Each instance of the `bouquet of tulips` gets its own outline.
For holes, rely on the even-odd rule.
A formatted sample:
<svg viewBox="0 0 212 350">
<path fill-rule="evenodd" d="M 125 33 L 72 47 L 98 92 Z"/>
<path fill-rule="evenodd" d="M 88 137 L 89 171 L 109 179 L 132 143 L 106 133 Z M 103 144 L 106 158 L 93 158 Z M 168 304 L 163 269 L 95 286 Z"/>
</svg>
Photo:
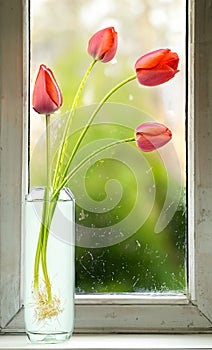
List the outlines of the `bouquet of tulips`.
<svg viewBox="0 0 212 350">
<path fill-rule="evenodd" d="M 168 127 L 160 123 L 150 121 L 138 125 L 135 130 L 134 137 L 126 139 L 120 139 L 103 146 L 95 151 L 80 162 L 73 168 L 71 168 L 72 162 L 84 137 L 97 114 L 106 102 L 115 92 L 128 83 L 137 79 L 138 83 L 145 86 L 152 87 L 164 83 L 173 78 L 178 71 L 179 58 L 177 54 L 169 49 L 160 49 L 146 54 L 142 56 L 136 61 L 134 74 L 122 81 L 110 90 L 101 100 L 87 122 L 84 126 L 70 154 L 66 157 L 68 146 L 68 136 L 70 135 L 73 118 L 74 118 L 79 99 L 87 79 L 97 62 L 106 63 L 112 60 L 116 54 L 118 43 L 118 35 L 113 27 L 108 27 L 97 32 L 91 37 L 88 43 L 88 53 L 93 57 L 92 61 L 78 87 L 65 125 L 57 156 L 55 168 L 51 170 L 50 157 L 50 140 L 51 114 L 58 110 L 61 106 L 63 101 L 62 94 L 52 71 L 43 64 L 40 67 L 35 82 L 32 99 L 32 104 L 34 109 L 37 113 L 45 115 L 46 123 L 46 143 L 47 165 L 47 183 L 45 191 L 45 198 L 43 210 L 43 221 L 40 228 L 39 239 L 37 245 L 34 267 L 34 277 L 33 292 L 38 302 L 45 306 L 45 317 L 49 317 L 57 315 L 60 309 L 58 296 L 52 295 L 51 281 L 48 272 L 46 253 L 51 222 L 60 191 L 80 168 L 94 156 L 102 151 L 123 143 L 131 142 L 135 142 L 139 149 L 144 152 L 151 152 L 163 146 L 172 139 L 172 134 Z M 44 279 L 45 289 L 41 291 L 39 272 L 42 268 Z"/>
</svg>

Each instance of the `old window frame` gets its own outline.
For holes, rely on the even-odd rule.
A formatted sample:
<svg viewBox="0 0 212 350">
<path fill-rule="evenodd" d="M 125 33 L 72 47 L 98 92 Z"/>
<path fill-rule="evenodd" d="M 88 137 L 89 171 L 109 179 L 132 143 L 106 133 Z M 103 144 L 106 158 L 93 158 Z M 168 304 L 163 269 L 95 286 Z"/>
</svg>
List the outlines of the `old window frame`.
<svg viewBox="0 0 212 350">
<path fill-rule="evenodd" d="M 212 73 L 210 56 L 212 56 L 211 21 L 212 4 L 210 0 L 188 0 L 188 104 L 187 108 L 188 124 L 188 264 L 188 294 L 184 296 L 134 295 L 98 295 L 76 296 L 76 321 L 75 332 L 98 333 L 153 333 L 158 332 L 167 333 L 212 332 L 212 273 L 211 268 L 212 248 L 212 161 L 211 152 L 212 130 L 212 121 L 211 117 L 212 109 L 210 98 L 212 89 Z M 27 187 L 28 122 L 29 78 L 29 4 L 27 0 L 0 0 L 0 56 L 1 60 L 0 73 L 0 143 L 0 192 L 1 196 L 0 209 L 1 218 L 0 223 L 0 284 L 1 306 L 0 321 L 1 333 L 23 331 L 23 318 L 21 294 L 22 206 Z"/>
</svg>

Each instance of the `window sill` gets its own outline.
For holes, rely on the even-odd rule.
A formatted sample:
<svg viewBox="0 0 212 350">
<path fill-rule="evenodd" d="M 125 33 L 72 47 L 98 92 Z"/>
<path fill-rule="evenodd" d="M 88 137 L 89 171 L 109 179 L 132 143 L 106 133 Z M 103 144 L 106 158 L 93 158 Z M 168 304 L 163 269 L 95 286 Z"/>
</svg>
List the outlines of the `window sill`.
<svg viewBox="0 0 212 350">
<path fill-rule="evenodd" d="M 212 334 L 201 334 L 161 335 L 154 335 L 136 334 L 132 335 L 120 334 L 95 335 L 89 334 L 91 335 L 74 335 L 68 342 L 60 344 L 52 344 L 44 345 L 40 344 L 36 345 L 30 343 L 25 335 L 4 335 L 0 337 L 0 350 L 13 349 L 45 349 L 52 349 L 91 350 L 100 349 L 106 350 L 115 349 L 122 350 L 149 349 L 154 350 L 163 349 L 205 349 L 209 350 L 212 349 Z"/>
</svg>

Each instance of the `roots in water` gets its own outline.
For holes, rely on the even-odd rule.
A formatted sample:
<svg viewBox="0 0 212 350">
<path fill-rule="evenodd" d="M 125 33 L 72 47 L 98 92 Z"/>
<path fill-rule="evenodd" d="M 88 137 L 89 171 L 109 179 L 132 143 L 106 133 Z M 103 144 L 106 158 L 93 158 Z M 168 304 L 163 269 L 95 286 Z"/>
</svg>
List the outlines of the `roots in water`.
<svg viewBox="0 0 212 350">
<path fill-rule="evenodd" d="M 45 290 L 43 291 L 39 291 L 34 294 L 35 300 L 35 306 L 34 310 L 35 312 L 35 316 L 38 321 L 41 321 L 46 319 L 50 319 L 54 317 L 59 315 L 63 310 L 61 308 L 61 302 L 59 298 L 57 296 L 53 295 L 51 300 L 49 302 L 48 297 L 46 292 Z"/>
</svg>

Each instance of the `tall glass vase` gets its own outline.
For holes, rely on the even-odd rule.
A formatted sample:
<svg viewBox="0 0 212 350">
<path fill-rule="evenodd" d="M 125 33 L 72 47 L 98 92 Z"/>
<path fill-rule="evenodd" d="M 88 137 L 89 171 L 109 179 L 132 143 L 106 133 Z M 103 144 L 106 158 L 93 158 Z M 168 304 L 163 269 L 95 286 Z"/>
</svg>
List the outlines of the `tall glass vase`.
<svg viewBox="0 0 212 350">
<path fill-rule="evenodd" d="M 75 208 L 74 199 L 69 189 L 63 188 L 56 199 L 46 199 L 45 187 L 34 187 L 26 197 L 25 204 L 25 231 L 24 254 L 24 295 L 25 327 L 27 335 L 32 342 L 47 343 L 56 343 L 68 340 L 72 334 L 74 323 L 74 303 L 75 273 Z"/>
</svg>

